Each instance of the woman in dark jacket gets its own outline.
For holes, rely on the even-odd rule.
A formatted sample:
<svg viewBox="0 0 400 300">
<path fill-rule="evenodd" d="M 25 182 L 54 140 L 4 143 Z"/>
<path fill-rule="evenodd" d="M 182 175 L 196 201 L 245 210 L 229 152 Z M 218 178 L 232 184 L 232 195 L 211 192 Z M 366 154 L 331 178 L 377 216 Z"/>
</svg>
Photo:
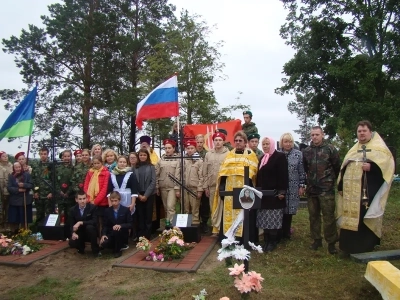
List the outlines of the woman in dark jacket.
<svg viewBox="0 0 400 300">
<path fill-rule="evenodd" d="M 8 184 L 7 188 L 10 194 L 9 200 L 8 217 L 8 221 L 13 230 L 18 229 L 19 224 L 32 223 L 32 191 L 33 185 L 30 174 L 28 172 L 24 172 L 22 166 L 19 162 L 15 162 L 13 166 L 13 172 L 9 175 Z M 24 205 L 26 205 L 26 209 L 25 211 Z"/>
<path fill-rule="evenodd" d="M 257 176 L 257 187 L 260 187 L 264 190 L 276 190 L 277 194 L 274 196 L 263 196 L 262 200 L 264 209 L 257 210 L 257 227 L 264 229 L 264 244 L 263 248 L 264 252 L 268 252 L 272 251 L 276 248 L 278 231 L 282 226 L 283 210 L 286 206 L 285 194 L 288 188 L 288 163 L 284 154 L 275 150 L 275 142 L 271 137 L 267 137 L 262 140 L 262 146 L 264 154 L 260 160 Z"/>
<path fill-rule="evenodd" d="M 138 153 L 139 157 L 139 161 L 135 170 L 136 176 L 139 183 L 139 194 L 137 204 L 139 227 L 139 231 L 137 235 L 147 237 L 145 238 L 150 239 L 151 231 L 152 230 L 153 204 L 155 200 L 156 188 L 156 177 L 155 168 L 152 164 L 150 159 L 150 155 L 147 149 L 140 149 Z"/>
</svg>

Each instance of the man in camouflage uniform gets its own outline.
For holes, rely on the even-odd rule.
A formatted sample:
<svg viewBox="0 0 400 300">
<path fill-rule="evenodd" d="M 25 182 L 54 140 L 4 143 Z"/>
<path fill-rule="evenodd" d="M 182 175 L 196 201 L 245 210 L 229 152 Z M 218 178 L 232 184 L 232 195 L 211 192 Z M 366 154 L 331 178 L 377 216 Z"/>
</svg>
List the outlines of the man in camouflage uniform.
<svg viewBox="0 0 400 300">
<path fill-rule="evenodd" d="M 250 111 L 244 111 L 243 114 L 244 122 L 242 125 L 242 129 L 248 137 L 251 134 L 257 134 L 258 132 L 258 130 L 255 123 L 251 122 L 252 118 L 252 112 Z"/>
<path fill-rule="evenodd" d="M 67 223 L 69 218 L 68 219 L 68 214 L 70 210 L 74 205 L 75 199 L 74 201 L 73 182 L 73 177 L 72 152 L 71 150 L 66 150 L 61 153 L 62 162 L 56 168 L 56 189 L 58 204 L 58 210 L 61 216 L 64 220 L 65 237 L 69 237 L 72 233 L 70 233 L 70 227 Z"/>
<path fill-rule="evenodd" d="M 54 212 L 54 205 L 53 201 L 52 189 L 53 171 L 54 171 L 52 163 L 49 162 L 48 157 L 49 151 L 46 147 L 42 147 L 39 152 L 40 160 L 38 164 L 34 166 L 32 174 L 32 178 L 34 185 L 34 198 L 36 210 L 36 224 L 43 221 L 46 215 Z"/>
<path fill-rule="evenodd" d="M 311 236 L 314 240 L 309 249 L 316 250 L 322 246 L 321 227 L 321 211 L 322 213 L 324 237 L 328 245 L 328 252 L 335 255 L 337 252 L 335 245 L 338 239 L 335 215 L 335 200 L 334 185 L 339 174 L 341 164 L 338 152 L 333 145 L 329 144 L 323 139 L 324 135 L 322 128 L 320 126 L 316 126 L 311 129 L 312 144 L 303 151 L 303 159 L 305 172 L 307 173 L 307 194 Z"/>
<path fill-rule="evenodd" d="M 199 134 L 195 137 L 196 141 L 196 145 L 197 143 L 196 150 L 197 152 L 201 157 L 203 160 L 205 156 L 206 155 L 207 151 L 204 147 L 204 136 L 201 134 Z"/>
<path fill-rule="evenodd" d="M 258 148 L 260 137 L 261 136 L 257 133 L 252 133 L 247 136 L 248 140 L 248 146 L 256 155 L 259 160 L 265 154 Z"/>
</svg>

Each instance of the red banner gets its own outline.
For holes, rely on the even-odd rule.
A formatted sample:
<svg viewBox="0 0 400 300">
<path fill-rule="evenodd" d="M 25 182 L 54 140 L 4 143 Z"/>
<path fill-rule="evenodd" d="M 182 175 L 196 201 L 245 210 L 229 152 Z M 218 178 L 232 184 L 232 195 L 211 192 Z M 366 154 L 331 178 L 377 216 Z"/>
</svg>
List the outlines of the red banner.
<svg viewBox="0 0 400 300">
<path fill-rule="evenodd" d="M 205 147 L 207 150 L 213 147 L 212 135 L 213 135 L 216 129 L 225 129 L 228 133 L 226 141 L 231 143 L 232 147 L 234 144 L 234 135 L 237 131 L 241 130 L 241 120 L 237 119 L 232 121 L 210 124 L 202 124 L 184 125 L 184 137 L 194 137 L 199 134 L 204 135 L 205 143 Z"/>
</svg>

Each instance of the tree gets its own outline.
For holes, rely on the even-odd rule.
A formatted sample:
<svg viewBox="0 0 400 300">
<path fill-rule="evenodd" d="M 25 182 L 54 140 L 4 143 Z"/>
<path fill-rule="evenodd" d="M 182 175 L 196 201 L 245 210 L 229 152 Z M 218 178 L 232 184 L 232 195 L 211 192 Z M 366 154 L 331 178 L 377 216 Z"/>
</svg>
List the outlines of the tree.
<svg viewBox="0 0 400 300">
<path fill-rule="evenodd" d="M 400 104 L 398 100 L 400 95 L 400 50 L 398 46 L 400 41 L 400 2 L 392 0 L 383 0 L 357 1 L 337 0 L 329 1 L 321 0 L 311 1 L 281 0 L 288 11 L 287 22 L 281 28 L 281 36 L 296 52 L 293 58 L 285 64 L 283 70 L 287 77 L 283 79 L 284 85 L 275 91 L 280 94 L 301 92 L 305 90 L 310 92 L 308 104 L 311 113 L 318 116 L 318 123 L 325 125 L 325 132 L 332 136 L 337 134 L 339 127 L 354 131 L 355 122 L 364 119 L 369 119 L 390 145 L 396 145 L 400 137 L 400 124 L 397 120 L 400 112 Z"/>
<path fill-rule="evenodd" d="M 172 14 L 173 7 L 166 4 L 166 0 L 159 1 L 141 0 L 112 0 L 108 1 L 64 0 L 64 4 L 54 4 L 49 6 L 50 17 L 42 16 L 44 30 L 29 24 L 29 31 L 23 30 L 19 38 L 13 36 L 9 39 L 3 39 L 4 52 L 16 55 L 16 64 L 20 68 L 25 83 L 30 85 L 38 79 L 40 88 L 40 100 L 37 105 L 36 128 L 41 134 L 51 132 L 59 138 L 71 140 L 76 144 L 88 148 L 91 143 L 91 132 L 94 130 L 100 134 L 105 134 L 105 130 L 95 130 L 97 116 L 92 118 L 93 113 L 111 113 L 125 108 L 134 125 L 134 110 L 138 101 L 138 85 L 137 76 L 146 55 L 151 54 L 151 45 L 155 45 L 162 32 L 164 19 Z M 130 120 L 129 124 L 118 116 L 119 131 L 128 129 L 135 132 L 135 127 Z M 121 135 L 117 146 L 122 152 Z M 102 120 L 112 124 L 108 118 Z"/>
</svg>

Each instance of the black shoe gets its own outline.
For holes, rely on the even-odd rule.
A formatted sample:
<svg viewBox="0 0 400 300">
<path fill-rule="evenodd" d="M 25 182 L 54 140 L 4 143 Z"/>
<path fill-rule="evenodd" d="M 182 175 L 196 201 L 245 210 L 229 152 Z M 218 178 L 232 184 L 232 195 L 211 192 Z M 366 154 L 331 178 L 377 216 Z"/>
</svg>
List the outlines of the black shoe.
<svg viewBox="0 0 400 300">
<path fill-rule="evenodd" d="M 77 253 L 82 255 L 86 254 L 85 253 L 84 249 L 78 249 Z"/>
<path fill-rule="evenodd" d="M 124 244 L 121 248 L 120 250 L 123 251 L 129 249 L 129 246 L 126 244 Z"/>
<path fill-rule="evenodd" d="M 333 255 L 338 253 L 338 252 L 335 246 L 335 243 L 329 243 L 328 246 L 328 252 Z"/>
<path fill-rule="evenodd" d="M 122 256 L 122 251 L 121 251 L 114 253 L 114 258 L 118 258 Z"/>
<path fill-rule="evenodd" d="M 277 245 L 277 242 L 275 241 L 271 241 L 266 248 L 265 252 L 271 252 L 276 249 Z"/>
<path fill-rule="evenodd" d="M 313 243 L 311 244 L 309 248 L 312 250 L 316 250 L 314 251 L 318 250 L 318 248 L 322 247 L 322 239 L 315 239 Z"/>
<path fill-rule="evenodd" d="M 207 223 L 203 223 L 202 225 L 202 229 L 203 233 L 208 233 L 209 231 Z"/>
</svg>

